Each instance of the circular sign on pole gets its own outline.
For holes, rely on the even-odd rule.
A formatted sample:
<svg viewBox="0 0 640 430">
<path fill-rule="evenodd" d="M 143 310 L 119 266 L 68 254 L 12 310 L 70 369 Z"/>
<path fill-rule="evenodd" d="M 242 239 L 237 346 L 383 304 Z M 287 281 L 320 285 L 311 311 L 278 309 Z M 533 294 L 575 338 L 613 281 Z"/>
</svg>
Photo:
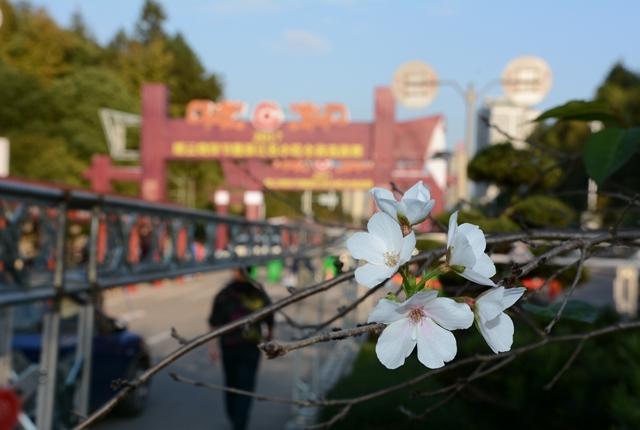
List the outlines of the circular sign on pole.
<svg viewBox="0 0 640 430">
<path fill-rule="evenodd" d="M 392 91 L 395 98 L 399 103 L 408 108 L 413 109 L 417 109 L 425 107 L 431 103 L 437 94 L 438 82 L 438 78 L 433 68 L 421 61 L 411 61 L 400 66 L 396 71 L 393 78 L 392 87 Z"/>
<path fill-rule="evenodd" d="M 550 67 L 542 58 L 531 56 L 523 56 L 515 59 L 508 63 L 502 74 L 502 82 L 503 88 L 508 99 L 516 105 L 525 106 L 531 106 L 537 104 L 542 101 L 551 88 L 552 82 L 552 73 Z"/>
</svg>

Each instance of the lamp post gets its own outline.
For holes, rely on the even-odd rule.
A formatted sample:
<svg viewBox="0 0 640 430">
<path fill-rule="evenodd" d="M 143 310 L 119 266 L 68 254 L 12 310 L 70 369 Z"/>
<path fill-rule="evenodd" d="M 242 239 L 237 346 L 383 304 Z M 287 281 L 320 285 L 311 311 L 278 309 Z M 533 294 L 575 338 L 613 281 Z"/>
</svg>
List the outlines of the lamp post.
<svg viewBox="0 0 640 430">
<path fill-rule="evenodd" d="M 545 61 L 537 57 L 523 56 L 511 61 L 504 70 L 501 78 L 489 81 L 478 93 L 472 83 L 468 83 L 465 90 L 456 80 L 440 80 L 432 67 L 420 61 L 412 61 L 404 64 L 398 68 L 394 75 L 392 86 L 393 94 L 398 102 L 409 109 L 420 109 L 429 105 L 435 98 L 438 88 L 442 86 L 452 87 L 462 98 L 465 108 L 465 126 L 464 139 L 465 149 L 463 166 L 467 166 L 470 158 L 476 153 L 476 111 L 478 99 L 497 84 L 501 84 L 507 97 L 516 105 L 530 106 L 541 101 L 551 87 L 551 71 Z M 473 195 L 473 187 L 468 180 L 466 167 L 457 172 L 457 180 L 458 198 L 462 200 L 469 200 Z"/>
</svg>

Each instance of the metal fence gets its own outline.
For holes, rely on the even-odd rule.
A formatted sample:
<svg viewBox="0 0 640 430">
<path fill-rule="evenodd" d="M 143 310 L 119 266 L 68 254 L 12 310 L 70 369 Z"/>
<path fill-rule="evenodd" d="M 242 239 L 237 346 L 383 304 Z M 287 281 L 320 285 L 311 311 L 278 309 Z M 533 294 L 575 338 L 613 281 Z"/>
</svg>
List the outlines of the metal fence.
<svg viewBox="0 0 640 430">
<path fill-rule="evenodd" d="M 76 367 L 79 379 L 76 410 L 81 416 L 88 413 L 92 342 L 95 305 L 101 290 L 144 282 L 261 263 L 278 258 L 299 257 L 324 246 L 328 239 L 326 229 L 314 224 L 304 223 L 279 224 L 221 215 L 206 211 L 186 209 L 166 204 L 154 204 L 134 199 L 0 179 L 0 340 L 0 386 L 11 384 L 25 394 L 25 387 L 18 386 L 25 379 L 11 370 L 12 306 L 37 301 L 46 301 L 50 304 L 42 322 L 42 342 L 38 375 L 35 426 L 41 430 L 53 428 L 60 329 L 60 303 L 62 298 L 71 296 L 81 303 L 77 337 Z M 23 428 L 30 428 L 29 419 L 23 414 L 19 419 Z"/>
</svg>

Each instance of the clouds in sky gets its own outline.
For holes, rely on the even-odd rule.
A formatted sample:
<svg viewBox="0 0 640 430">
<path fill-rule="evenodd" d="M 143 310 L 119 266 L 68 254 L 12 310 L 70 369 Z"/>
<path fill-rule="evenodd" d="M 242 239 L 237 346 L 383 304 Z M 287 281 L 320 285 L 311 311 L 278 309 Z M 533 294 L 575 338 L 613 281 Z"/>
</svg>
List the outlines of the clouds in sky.
<svg viewBox="0 0 640 430">
<path fill-rule="evenodd" d="M 331 50 L 331 45 L 327 39 L 322 36 L 306 30 L 298 29 L 289 29 L 282 32 L 277 39 L 270 44 L 270 48 L 277 53 L 282 53 L 297 56 L 320 56 L 328 54 Z"/>
</svg>

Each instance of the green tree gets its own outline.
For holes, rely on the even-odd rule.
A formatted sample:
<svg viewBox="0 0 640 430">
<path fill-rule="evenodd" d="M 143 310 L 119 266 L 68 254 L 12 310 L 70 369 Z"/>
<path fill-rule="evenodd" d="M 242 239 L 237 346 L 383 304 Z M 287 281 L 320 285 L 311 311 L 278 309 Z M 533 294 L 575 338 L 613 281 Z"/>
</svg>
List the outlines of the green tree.
<svg viewBox="0 0 640 430">
<path fill-rule="evenodd" d="M 83 185 L 82 174 L 87 165 L 68 149 L 66 143 L 63 139 L 56 137 L 51 137 L 45 134 L 31 133 L 19 133 L 11 132 L 7 134 L 11 141 L 11 175 L 14 176 L 76 186 Z"/>
<path fill-rule="evenodd" d="M 99 68 L 87 68 L 73 73 L 55 82 L 50 89 L 52 103 L 51 107 L 57 115 L 56 128 L 60 137 L 64 139 L 70 150 L 86 163 L 90 160 L 92 154 L 108 152 L 98 114 L 99 108 L 108 108 L 126 111 L 138 111 L 137 103 L 123 82 L 113 72 Z"/>
<path fill-rule="evenodd" d="M 154 0 L 145 0 L 140 16 L 135 26 L 136 32 L 136 38 L 141 42 L 146 45 L 157 39 L 164 39 L 166 36 L 163 28 L 163 24 L 166 19 L 166 15 L 160 3 Z"/>
<path fill-rule="evenodd" d="M 173 79 L 171 87 L 171 111 L 173 115 L 178 116 L 184 115 L 184 110 L 187 103 L 192 99 L 201 98 L 216 100 L 222 95 L 222 86 L 217 77 L 213 74 L 208 74 L 198 58 L 181 34 L 179 33 L 168 40 L 168 48 L 172 55 L 173 59 L 170 72 Z"/>
<path fill-rule="evenodd" d="M 55 121 L 49 106 L 51 102 L 50 96 L 44 89 L 41 82 L 34 76 L 22 73 L 0 60 L 0 130 L 3 134 L 13 130 L 32 131 L 36 130 L 41 131 L 47 129 Z"/>
</svg>

